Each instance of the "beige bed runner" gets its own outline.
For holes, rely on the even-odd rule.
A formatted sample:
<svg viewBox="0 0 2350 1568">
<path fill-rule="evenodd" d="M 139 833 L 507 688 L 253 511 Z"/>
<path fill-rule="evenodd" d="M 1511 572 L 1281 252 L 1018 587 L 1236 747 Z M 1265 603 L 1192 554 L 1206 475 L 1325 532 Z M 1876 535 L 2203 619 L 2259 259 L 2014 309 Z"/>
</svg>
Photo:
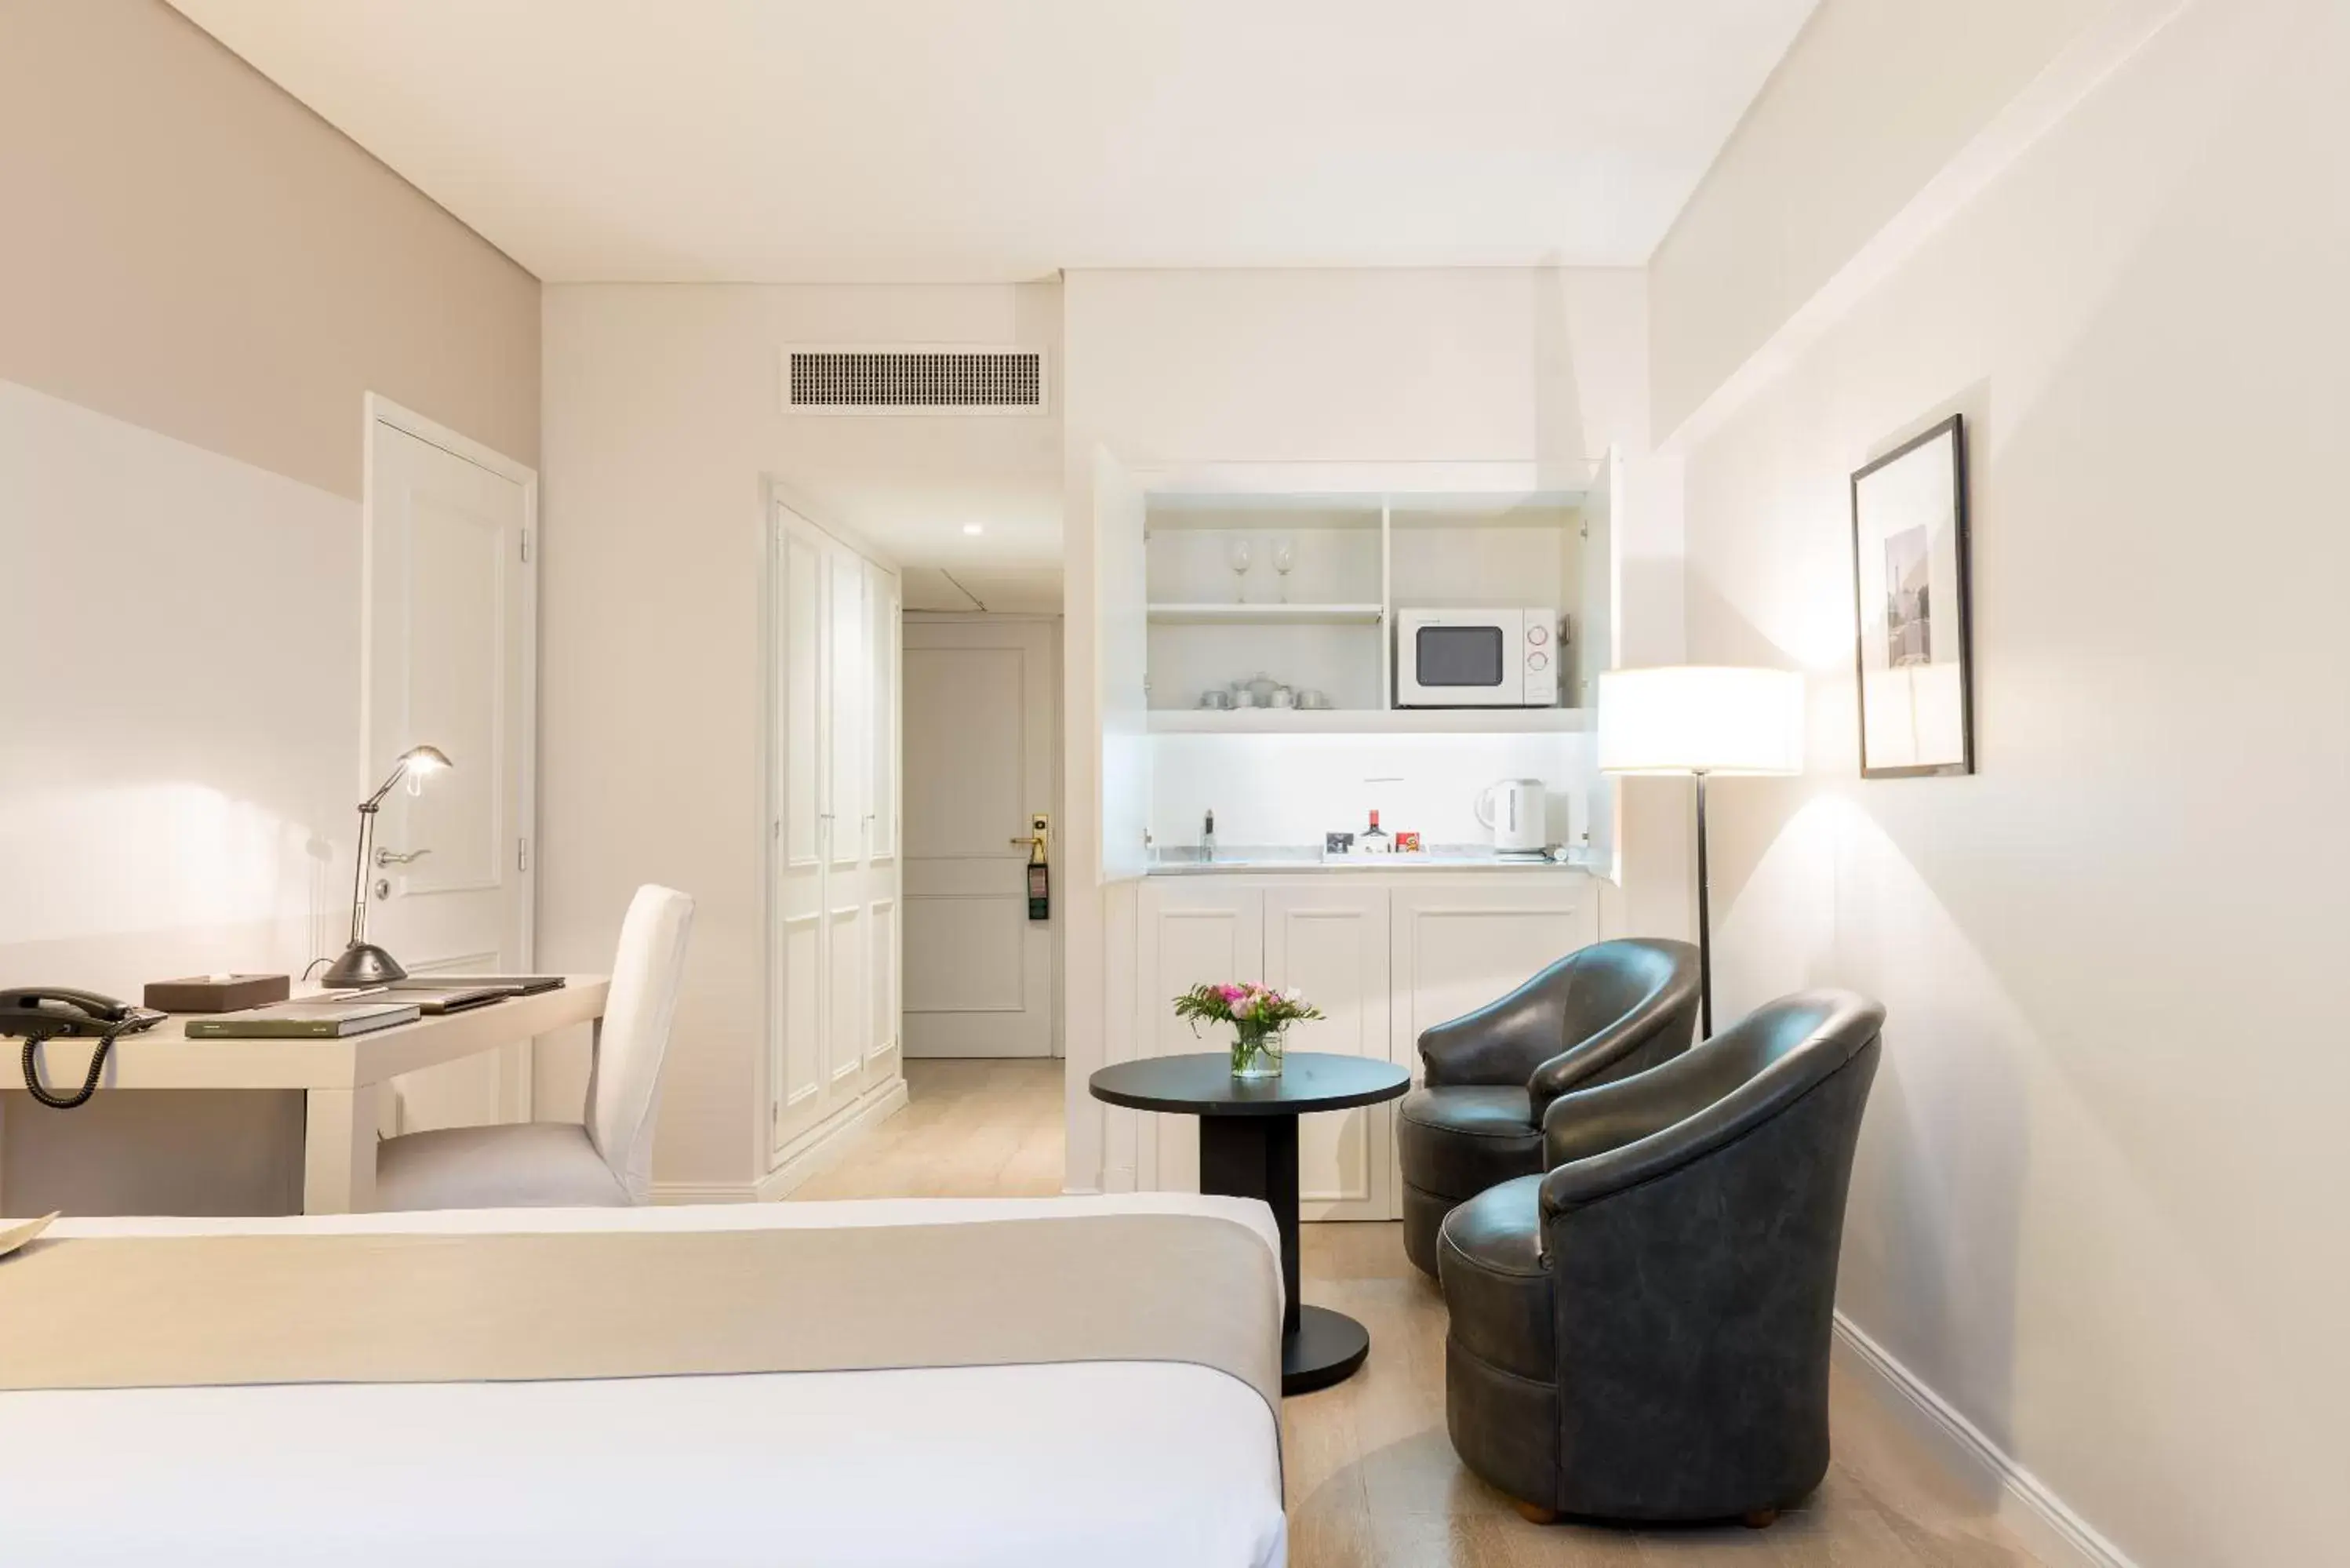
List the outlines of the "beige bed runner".
<svg viewBox="0 0 2350 1568">
<path fill-rule="evenodd" d="M 0 1260 L 0 1390 L 265 1384 L 554 1380 L 1098 1361 L 1183 1361 L 1219 1369 L 1255 1388 L 1278 1417 L 1280 1386 L 1280 1272 L 1263 1237 L 1233 1220 L 1186 1214 L 1123 1214 L 905 1226 L 533 1234 L 374 1234 L 47 1239 Z"/>
</svg>

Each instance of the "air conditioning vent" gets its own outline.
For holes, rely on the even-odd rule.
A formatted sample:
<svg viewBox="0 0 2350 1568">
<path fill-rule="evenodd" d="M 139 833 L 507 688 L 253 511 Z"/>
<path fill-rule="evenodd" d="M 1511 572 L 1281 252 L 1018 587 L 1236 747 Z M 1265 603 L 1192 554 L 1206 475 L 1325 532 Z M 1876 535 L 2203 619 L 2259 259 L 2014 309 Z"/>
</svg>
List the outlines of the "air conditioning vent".
<svg viewBox="0 0 2350 1568">
<path fill-rule="evenodd" d="M 950 348 L 796 348 L 785 349 L 785 407 L 791 411 L 884 414 L 935 413 L 1031 414 L 1046 411 L 1045 357 L 1038 349 Z"/>
</svg>

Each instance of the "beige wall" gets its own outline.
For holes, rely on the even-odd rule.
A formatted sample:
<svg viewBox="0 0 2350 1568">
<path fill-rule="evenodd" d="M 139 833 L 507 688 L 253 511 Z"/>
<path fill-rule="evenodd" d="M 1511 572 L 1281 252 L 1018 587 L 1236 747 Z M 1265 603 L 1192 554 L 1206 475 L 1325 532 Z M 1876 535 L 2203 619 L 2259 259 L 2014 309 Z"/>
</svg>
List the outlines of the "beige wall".
<svg viewBox="0 0 2350 1568">
<path fill-rule="evenodd" d="M 1058 288 L 1051 285 L 890 287 L 554 285 L 546 293 L 546 544 L 542 572 L 540 960 L 559 968 L 606 965 L 631 889 L 649 879 L 681 888 L 697 898 L 693 944 L 665 1075 L 655 1175 L 662 1187 L 744 1195 L 770 1167 L 765 1080 L 764 623 L 767 479 L 781 482 L 819 523 L 868 535 L 859 498 L 902 514 L 905 492 L 918 486 L 945 516 L 1056 478 L 1059 421 L 1051 418 L 843 417 L 784 412 L 780 350 L 787 343 L 993 343 L 1058 348 Z M 541 1050 L 538 1114 L 575 1115 L 586 1077 L 582 1047 Z"/>
<path fill-rule="evenodd" d="M 0 692 L 0 976 L 135 996 L 147 979 L 235 968 L 293 971 L 338 946 L 348 895 L 359 742 L 356 722 L 363 392 L 375 389 L 531 463 L 538 459 L 538 283 L 157 0 L 0 0 L 0 554 L 14 587 Z M 299 1190 L 299 1124 L 278 1099 L 199 1096 L 163 1114 L 128 1096 L 61 1114 L 0 1094 L 0 1212 L 44 1204 L 88 1210 L 269 1212 Z"/>
<path fill-rule="evenodd" d="M 1802 304 L 2077 32 L 2113 0 L 1975 0 L 1935 6 L 1910 0 L 1826 0 L 1814 15 L 1658 249 L 1651 262 L 1654 431 L 1664 440 Z"/>
<path fill-rule="evenodd" d="M 1887 1047 L 1854 1179 L 1839 1300 L 1855 1322 L 2144 1568 L 2221 1568 L 2339 1561 L 2350 1532 L 2350 1449 L 2339 1417 L 2350 1383 L 2350 1242 L 2340 1161 L 2350 1050 L 2336 996 L 2350 858 L 2339 825 L 2350 795 L 2350 672 L 2338 613 L 2350 561 L 2339 480 L 2350 409 L 2350 11 L 2330 0 L 2198 0 L 1688 459 L 1689 630 L 1692 658 L 1803 667 L 1813 680 L 1810 774 L 1716 788 L 1717 905 L 1726 1013 L 1806 984 L 1854 985 L 1887 1002 Z M 1970 422 L 1978 775 L 1862 784 L 1856 777 L 1848 472 L 1950 410 Z"/>
<path fill-rule="evenodd" d="M 0 0 L 0 378 L 338 494 L 359 494 L 361 394 L 379 391 L 529 465 L 538 462 L 538 283 L 531 275 L 159 0 Z"/>
</svg>

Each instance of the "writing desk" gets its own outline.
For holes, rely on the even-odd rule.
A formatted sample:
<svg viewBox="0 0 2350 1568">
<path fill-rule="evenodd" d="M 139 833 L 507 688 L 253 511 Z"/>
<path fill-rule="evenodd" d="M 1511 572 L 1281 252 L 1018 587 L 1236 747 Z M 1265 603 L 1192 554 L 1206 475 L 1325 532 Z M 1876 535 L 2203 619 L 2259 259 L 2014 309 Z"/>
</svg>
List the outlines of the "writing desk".
<svg viewBox="0 0 2350 1568">
<path fill-rule="evenodd" d="M 172 1015 L 150 1030 L 115 1041 L 99 1090 L 298 1090 L 305 1095 L 303 1211 L 311 1214 L 361 1212 L 373 1208 L 379 1092 L 390 1079 L 603 1018 L 609 978 L 598 975 L 571 975 L 563 987 L 345 1038 L 189 1039 L 183 1031 L 188 1015 Z M 55 1037 L 40 1048 L 44 1081 L 52 1085 L 78 1085 L 88 1067 L 93 1040 Z M 21 1042 L 9 1041 L 9 1073 Z"/>
</svg>

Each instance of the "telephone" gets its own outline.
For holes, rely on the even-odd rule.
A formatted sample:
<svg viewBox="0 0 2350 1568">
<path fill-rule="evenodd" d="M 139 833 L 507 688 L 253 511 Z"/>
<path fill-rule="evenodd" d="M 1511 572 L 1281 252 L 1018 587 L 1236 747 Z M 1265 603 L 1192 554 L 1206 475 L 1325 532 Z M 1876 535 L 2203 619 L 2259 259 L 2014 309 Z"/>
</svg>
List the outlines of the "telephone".
<svg viewBox="0 0 2350 1568">
<path fill-rule="evenodd" d="M 57 986 L 0 988 L 0 1034 L 25 1037 L 22 1064 L 26 1091 L 40 1104 L 60 1109 L 78 1107 L 93 1096 L 113 1041 L 123 1034 L 142 1031 L 163 1020 L 164 1013 L 122 1002 L 98 993 Z M 37 1052 L 42 1042 L 59 1035 L 99 1038 L 82 1088 L 70 1097 L 54 1095 L 38 1082 Z"/>
</svg>

